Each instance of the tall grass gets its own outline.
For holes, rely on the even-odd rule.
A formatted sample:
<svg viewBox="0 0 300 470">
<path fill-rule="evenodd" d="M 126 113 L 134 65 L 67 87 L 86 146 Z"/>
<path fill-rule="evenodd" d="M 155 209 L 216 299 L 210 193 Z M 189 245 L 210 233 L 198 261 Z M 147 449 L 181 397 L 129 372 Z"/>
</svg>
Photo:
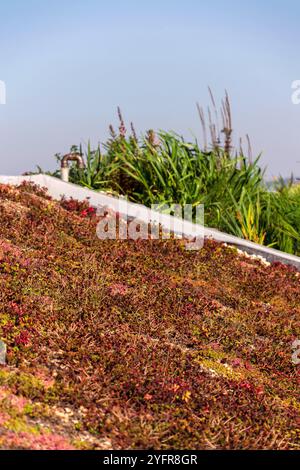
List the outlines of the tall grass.
<svg viewBox="0 0 300 470">
<path fill-rule="evenodd" d="M 268 245 L 292 253 L 300 253 L 300 192 L 287 185 L 282 184 L 271 193 L 264 183 L 264 172 L 259 165 L 259 157 L 252 162 L 250 142 L 248 138 L 248 155 L 246 157 L 241 147 L 238 151 L 232 147 L 232 123 L 229 99 L 227 93 L 221 107 L 221 115 L 222 127 L 218 123 L 218 114 L 214 98 L 210 90 L 212 110 L 208 109 L 208 116 L 206 120 L 203 109 L 197 104 L 203 135 L 203 147 L 197 141 L 189 142 L 175 133 L 149 131 L 139 139 L 131 123 L 131 133 L 127 135 L 124 121 L 119 108 L 118 113 L 120 123 L 118 133 L 110 125 L 110 137 L 101 150 L 99 145 L 95 150 L 88 144 L 86 152 L 86 169 L 78 170 L 75 166 L 71 166 L 70 177 L 71 181 L 93 189 L 125 195 L 131 200 L 149 206 L 153 204 L 205 204 L 205 221 L 207 225 L 255 242 Z M 208 144 L 207 129 L 210 134 L 210 144 Z"/>
</svg>

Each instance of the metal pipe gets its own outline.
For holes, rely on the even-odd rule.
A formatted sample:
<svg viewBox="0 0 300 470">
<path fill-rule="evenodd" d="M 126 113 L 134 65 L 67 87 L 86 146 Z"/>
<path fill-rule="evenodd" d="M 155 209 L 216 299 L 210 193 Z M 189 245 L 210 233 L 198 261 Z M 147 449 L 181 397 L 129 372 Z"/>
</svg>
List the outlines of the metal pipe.
<svg viewBox="0 0 300 470">
<path fill-rule="evenodd" d="M 84 169 L 85 167 L 84 161 L 81 153 L 77 152 L 72 152 L 68 154 L 67 154 L 62 158 L 61 163 L 61 178 L 64 182 L 68 182 L 69 180 L 69 169 L 68 162 L 70 161 L 74 161 L 77 163 L 77 167 L 80 169 Z"/>
</svg>

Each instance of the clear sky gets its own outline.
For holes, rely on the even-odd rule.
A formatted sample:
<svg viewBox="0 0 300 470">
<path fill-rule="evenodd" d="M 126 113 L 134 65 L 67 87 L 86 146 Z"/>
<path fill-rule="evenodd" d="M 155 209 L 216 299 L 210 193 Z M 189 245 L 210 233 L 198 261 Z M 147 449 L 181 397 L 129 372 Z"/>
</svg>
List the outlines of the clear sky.
<svg viewBox="0 0 300 470">
<path fill-rule="evenodd" d="M 17 174 L 33 169 L 37 164 L 46 169 L 55 168 L 54 153 L 68 151 L 71 145 L 90 140 L 93 144 L 106 139 L 108 125 L 116 122 L 116 107 L 120 105 L 127 122 L 133 121 L 139 133 L 150 128 L 176 131 L 190 138 L 195 133 L 200 139 L 201 133 L 195 103 L 208 104 L 207 84 L 211 86 L 217 99 L 221 98 L 226 87 L 231 97 L 235 138 L 249 133 L 255 153 L 263 152 L 263 164 L 268 165 L 268 175 L 289 175 L 292 171 L 300 173 L 300 107 L 291 103 L 291 82 L 300 78 L 300 2 L 293 0 L 181 0 L 152 0 L 148 2 L 140 0 L 50 0 L 0 0 L 0 80 L 5 81 L 7 89 L 7 105 L 0 105 L 0 174 Z"/>
</svg>

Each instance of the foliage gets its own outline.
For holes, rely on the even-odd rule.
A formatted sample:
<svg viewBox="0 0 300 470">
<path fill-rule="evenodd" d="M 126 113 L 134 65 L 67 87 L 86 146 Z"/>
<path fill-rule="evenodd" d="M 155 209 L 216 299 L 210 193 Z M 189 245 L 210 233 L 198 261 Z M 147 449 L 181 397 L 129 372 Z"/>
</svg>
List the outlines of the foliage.
<svg viewBox="0 0 300 470">
<path fill-rule="evenodd" d="M 93 151 L 89 142 L 86 154 L 86 169 L 78 170 L 75 165 L 71 165 L 70 180 L 75 183 L 83 185 L 89 188 L 127 196 L 130 200 L 150 206 L 154 204 L 191 204 L 195 207 L 199 204 L 205 204 L 205 225 L 219 229 L 254 242 L 264 244 L 291 253 L 300 254 L 300 193 L 293 190 L 293 186 L 280 178 L 272 192 L 264 182 L 264 173 L 259 164 L 259 157 L 253 161 L 249 149 L 249 156 L 245 157 L 242 147 L 237 153 L 231 146 L 231 115 L 227 94 L 222 106 L 223 128 L 219 133 L 217 124 L 212 124 L 211 113 L 209 111 L 209 124 L 212 142 L 209 149 L 207 145 L 206 128 L 204 114 L 199 106 L 199 113 L 204 132 L 204 149 L 200 148 L 198 142 L 188 142 L 183 138 L 171 132 L 160 132 L 156 135 L 152 129 L 138 140 L 133 125 L 131 134 L 127 136 L 123 118 L 119 109 L 120 128 L 118 133 L 110 126 L 110 139 L 105 143 L 103 153 L 99 146 Z M 224 134 L 224 143 L 220 140 Z M 59 176 L 56 171 L 53 176 Z M 62 157 L 57 155 L 58 160 Z M 213 96 L 212 101 L 215 108 Z"/>
<path fill-rule="evenodd" d="M 270 265 L 239 254 L 233 249 L 208 240 L 199 252 L 186 251 L 182 240 L 151 240 L 147 241 L 99 240 L 96 236 L 97 215 L 85 202 L 69 201 L 54 202 L 35 186 L 24 184 L 17 188 L 0 185 L 0 309 L 0 337 L 8 347 L 8 366 L 0 366 L 0 449 L 68 449 L 72 448 L 89 449 L 299 449 L 299 369 L 291 360 L 291 345 L 300 333 L 300 302 L 299 273 L 294 269 L 277 263 Z M 257 230 L 256 205 L 242 215 L 256 235 L 262 233 Z"/>
</svg>

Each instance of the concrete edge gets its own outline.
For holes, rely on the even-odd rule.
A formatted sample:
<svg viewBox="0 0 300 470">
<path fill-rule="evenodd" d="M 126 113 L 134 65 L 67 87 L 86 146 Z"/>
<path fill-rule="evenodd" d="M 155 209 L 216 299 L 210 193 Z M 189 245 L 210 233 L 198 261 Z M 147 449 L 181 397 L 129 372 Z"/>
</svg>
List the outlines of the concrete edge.
<svg viewBox="0 0 300 470">
<path fill-rule="evenodd" d="M 5 184 L 17 185 L 24 181 L 30 181 L 48 189 L 49 195 L 55 199 L 59 199 L 63 196 L 80 200 L 88 199 L 90 204 L 95 207 L 101 206 L 109 208 L 121 214 L 127 213 L 129 217 L 135 218 L 147 222 L 151 221 L 159 223 L 177 233 L 182 233 L 183 236 L 189 237 L 202 237 L 211 238 L 215 240 L 235 247 L 251 255 L 259 256 L 270 262 L 278 261 L 284 264 L 292 265 L 300 271 L 300 257 L 286 253 L 251 242 L 201 225 L 194 224 L 169 215 L 157 213 L 142 205 L 129 202 L 125 199 L 121 199 L 73 184 L 64 182 L 57 178 L 42 174 L 37 175 L 21 176 L 4 176 L 0 175 L 0 183 Z"/>
</svg>

